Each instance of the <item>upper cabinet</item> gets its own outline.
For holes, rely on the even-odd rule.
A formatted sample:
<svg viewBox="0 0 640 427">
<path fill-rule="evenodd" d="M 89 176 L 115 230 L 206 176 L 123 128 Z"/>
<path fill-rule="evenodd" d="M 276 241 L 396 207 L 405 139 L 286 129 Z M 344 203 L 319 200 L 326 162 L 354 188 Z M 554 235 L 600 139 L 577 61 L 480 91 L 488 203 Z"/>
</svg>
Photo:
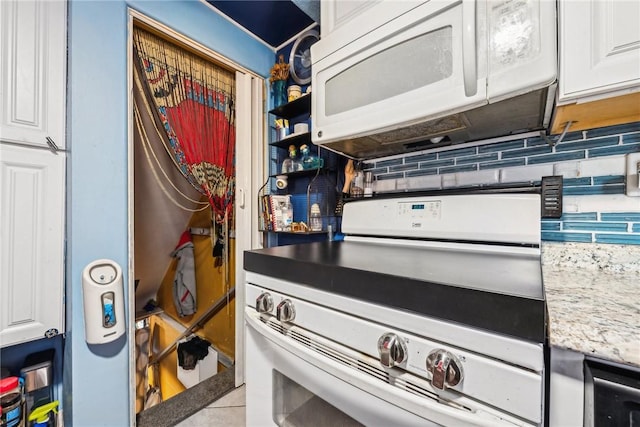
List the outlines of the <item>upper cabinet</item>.
<svg viewBox="0 0 640 427">
<path fill-rule="evenodd" d="M 559 133 L 569 121 L 574 122 L 568 130 L 579 130 L 640 120 L 640 26 L 637 21 L 640 14 L 640 1 L 601 0 L 585 0 L 581 1 L 559 1 L 560 71 L 558 105 L 552 133 Z"/>
<path fill-rule="evenodd" d="M 400 2 L 385 0 L 351 0 L 347 1 L 321 1 L 321 35 L 323 40 L 330 39 L 324 45 L 324 49 L 319 51 L 319 55 L 325 55 L 349 43 L 425 2 L 425 0 L 405 0 Z"/>
<path fill-rule="evenodd" d="M 11 142 L 39 146 L 56 146 L 62 149 L 65 145 L 64 132 L 65 119 L 66 33 L 66 1 L 1 1 L 0 9 L 0 141 Z"/>
<path fill-rule="evenodd" d="M 0 1 L 0 237 L 0 348 L 55 335 L 64 332 L 64 313 L 65 175 L 66 153 L 55 148 L 65 148 L 66 28 L 66 2 L 61 0 Z"/>
</svg>

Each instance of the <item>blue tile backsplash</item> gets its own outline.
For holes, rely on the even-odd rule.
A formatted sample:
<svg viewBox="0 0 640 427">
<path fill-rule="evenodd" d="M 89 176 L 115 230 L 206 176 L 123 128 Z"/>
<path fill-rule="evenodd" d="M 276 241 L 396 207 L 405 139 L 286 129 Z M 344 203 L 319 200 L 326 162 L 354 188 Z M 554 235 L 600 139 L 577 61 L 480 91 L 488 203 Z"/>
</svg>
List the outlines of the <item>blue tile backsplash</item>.
<svg viewBox="0 0 640 427">
<path fill-rule="evenodd" d="M 542 219 L 541 224 L 541 237 L 543 241 L 564 242 L 601 243 L 640 245 L 640 198 L 625 197 L 625 180 L 624 171 L 618 167 L 617 173 L 603 173 L 596 167 L 586 168 L 589 175 L 564 173 L 570 165 L 563 170 L 562 165 L 604 158 L 618 158 L 629 153 L 640 152 L 640 122 L 616 126 L 568 133 L 562 142 L 551 148 L 546 140 L 538 136 L 495 142 L 468 147 L 454 147 L 436 152 L 427 152 L 365 162 L 365 168 L 372 171 L 377 181 L 412 179 L 430 176 L 499 169 L 501 173 L 530 167 L 547 165 L 553 168 L 554 174 L 564 174 L 563 191 L 565 197 L 572 197 L 581 200 L 599 200 L 593 212 L 565 212 L 560 219 Z M 450 181 L 443 177 L 442 183 Z"/>
</svg>

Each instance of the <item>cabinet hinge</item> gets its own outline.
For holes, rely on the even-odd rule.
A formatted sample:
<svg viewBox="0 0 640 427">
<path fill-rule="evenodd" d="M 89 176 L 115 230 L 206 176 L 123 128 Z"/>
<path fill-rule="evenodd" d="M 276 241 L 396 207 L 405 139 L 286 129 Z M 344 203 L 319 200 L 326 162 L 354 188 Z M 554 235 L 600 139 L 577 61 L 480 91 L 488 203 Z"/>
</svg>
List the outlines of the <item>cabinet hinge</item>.
<svg viewBox="0 0 640 427">
<path fill-rule="evenodd" d="M 47 338 L 52 338 L 59 334 L 59 331 L 55 328 L 53 328 L 48 330 L 44 333 L 44 336 Z"/>
</svg>

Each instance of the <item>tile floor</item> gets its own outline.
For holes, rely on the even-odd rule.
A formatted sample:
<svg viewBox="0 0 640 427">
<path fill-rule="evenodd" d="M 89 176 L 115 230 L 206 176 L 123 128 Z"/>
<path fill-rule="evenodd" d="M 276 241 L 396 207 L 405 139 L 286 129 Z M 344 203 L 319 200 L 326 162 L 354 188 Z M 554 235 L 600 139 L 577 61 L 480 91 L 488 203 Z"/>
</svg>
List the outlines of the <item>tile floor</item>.
<svg viewBox="0 0 640 427">
<path fill-rule="evenodd" d="M 176 427 L 243 427 L 246 425 L 245 418 L 245 386 L 243 385 L 224 396 L 178 424 Z"/>
</svg>

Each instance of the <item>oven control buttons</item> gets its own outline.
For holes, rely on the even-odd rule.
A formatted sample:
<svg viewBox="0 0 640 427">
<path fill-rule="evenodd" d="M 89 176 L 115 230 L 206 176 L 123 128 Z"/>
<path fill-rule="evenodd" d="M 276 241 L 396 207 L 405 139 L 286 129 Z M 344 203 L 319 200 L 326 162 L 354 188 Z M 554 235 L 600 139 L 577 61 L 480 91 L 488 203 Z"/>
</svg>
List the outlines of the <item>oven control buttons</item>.
<svg viewBox="0 0 640 427">
<path fill-rule="evenodd" d="M 273 300 L 271 296 L 268 292 L 262 292 L 256 299 L 256 303 L 255 308 L 258 313 L 266 313 L 270 312 L 273 308 Z"/>
<path fill-rule="evenodd" d="M 426 361 L 426 368 L 432 375 L 432 385 L 436 388 L 442 390 L 448 387 L 452 387 L 460 383 L 463 377 L 462 365 L 458 358 L 450 352 L 442 349 L 431 351 L 429 354 Z"/>
<path fill-rule="evenodd" d="M 292 301 L 288 299 L 285 299 L 279 303 L 277 307 L 276 314 L 278 320 L 282 322 L 289 322 L 294 320 L 295 316 L 295 309 Z"/>
<path fill-rule="evenodd" d="M 392 333 L 386 333 L 379 338 L 378 343 L 378 349 L 380 356 L 380 361 L 382 365 L 388 368 L 394 367 L 395 365 L 403 363 L 407 357 L 407 348 L 402 338 Z"/>
</svg>

